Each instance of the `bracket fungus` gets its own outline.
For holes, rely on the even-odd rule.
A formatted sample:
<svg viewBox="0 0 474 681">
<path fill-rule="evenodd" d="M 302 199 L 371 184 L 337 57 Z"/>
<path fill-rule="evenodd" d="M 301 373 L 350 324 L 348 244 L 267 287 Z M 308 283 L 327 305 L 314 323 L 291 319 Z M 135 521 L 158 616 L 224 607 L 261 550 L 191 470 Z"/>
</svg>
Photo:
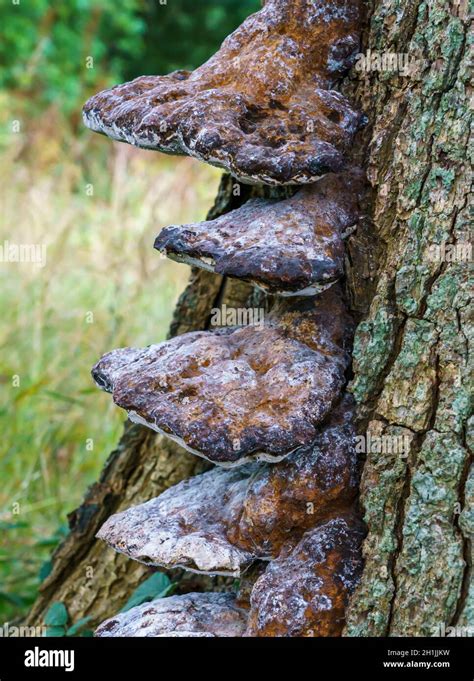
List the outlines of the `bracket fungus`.
<svg viewBox="0 0 474 681">
<path fill-rule="evenodd" d="M 305 534 L 297 546 L 278 558 L 269 564 L 264 574 L 256 581 L 251 594 L 251 604 L 248 627 L 245 635 L 255 637 L 276 637 L 280 636 L 301 637 L 319 637 L 340 636 L 344 623 L 344 615 L 348 600 L 357 585 L 362 569 L 361 544 L 365 535 L 362 523 L 351 514 L 330 518 Z"/>
<path fill-rule="evenodd" d="M 220 467 L 181 482 L 154 499 L 110 517 L 97 535 L 117 551 L 145 564 L 169 568 L 180 567 L 191 571 L 239 577 L 251 561 L 258 559 L 269 560 L 278 556 L 281 549 L 291 538 L 296 542 L 305 531 L 329 514 L 348 507 L 354 499 L 357 488 L 357 458 L 355 454 L 352 399 L 347 396 L 332 415 L 328 424 L 322 427 L 314 443 L 290 455 L 280 464 L 250 464 L 229 470 Z"/>
<path fill-rule="evenodd" d="M 147 603 L 104 622 L 97 631 L 97 636 L 336 636 L 342 633 L 345 608 L 361 574 L 364 527 L 354 513 L 359 469 L 354 449 L 353 400 L 344 394 L 353 328 L 338 279 L 343 276 L 345 235 L 358 219 L 362 174 L 349 168 L 347 153 L 363 118 L 334 87 L 338 79 L 351 65 L 358 50 L 363 0 L 267 0 L 262 10 L 249 17 L 224 43 L 214 57 L 193 72 L 178 71 L 166 76 L 145 76 L 93 96 L 84 107 L 84 121 L 92 129 L 129 144 L 173 154 L 186 154 L 226 169 L 236 178 L 249 184 L 304 185 L 291 198 L 254 200 L 214 220 L 163 229 L 154 246 L 171 258 L 251 283 L 278 298 L 265 300 L 272 309 L 262 325 L 235 326 L 189 333 L 144 349 L 124 348 L 106 354 L 93 369 L 93 378 L 133 420 L 165 435 L 219 466 L 167 490 L 160 497 L 110 517 L 97 535 L 116 550 L 144 564 L 247 578 L 241 597 L 219 593 L 187 594 Z"/>
<path fill-rule="evenodd" d="M 282 184 L 303 184 L 313 182 L 328 171 L 339 172 L 345 165 L 344 159 L 355 133 L 365 120 L 353 109 L 345 97 L 332 88 L 337 80 L 352 64 L 358 51 L 362 1 L 356 0 L 268 0 L 262 10 L 248 17 L 238 29 L 226 39 L 218 52 L 195 72 L 177 71 L 165 76 L 144 76 L 95 95 L 86 104 L 83 112 L 85 124 L 93 130 L 137 146 L 174 154 L 186 154 L 227 170 L 238 179 L 247 183 Z"/>
<path fill-rule="evenodd" d="M 280 200 L 254 199 L 247 202 L 244 206 L 213 220 L 179 226 L 173 225 L 162 230 L 155 242 L 155 248 L 175 260 L 204 268 L 219 274 L 249 281 L 268 293 L 284 296 L 314 295 L 329 287 L 343 275 L 344 257 L 344 235 L 358 220 L 358 195 L 361 187 L 360 174 L 354 173 L 329 174 L 314 184 L 303 187 L 291 198 Z"/>
<path fill-rule="evenodd" d="M 236 605 L 234 596 L 227 593 L 192 593 L 181 596 L 173 596 L 140 605 L 103 622 L 95 632 L 96 637 L 239 637 L 243 635 L 246 625 L 247 613 Z"/>
<path fill-rule="evenodd" d="M 111 393 L 116 404 L 126 410 L 130 418 L 170 437 L 190 451 L 223 466 L 241 465 L 252 460 L 279 461 L 296 449 L 311 444 L 315 439 L 318 425 L 324 420 L 338 400 L 345 382 L 345 371 L 349 362 L 348 343 L 352 324 L 338 288 L 333 287 L 319 296 L 280 302 L 266 319 L 262 327 L 248 326 L 189 333 L 144 349 L 127 348 L 113 351 L 104 356 L 93 369 L 93 376 L 98 386 Z"/>
</svg>

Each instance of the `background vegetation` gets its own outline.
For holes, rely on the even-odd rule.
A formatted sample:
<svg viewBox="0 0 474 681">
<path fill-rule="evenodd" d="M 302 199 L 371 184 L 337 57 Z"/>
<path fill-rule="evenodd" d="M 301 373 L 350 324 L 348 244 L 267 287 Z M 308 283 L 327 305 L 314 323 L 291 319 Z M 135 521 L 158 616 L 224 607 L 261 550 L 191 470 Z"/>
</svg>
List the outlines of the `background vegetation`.
<svg viewBox="0 0 474 681">
<path fill-rule="evenodd" d="M 95 90 L 146 73 L 165 73 L 176 68 L 192 68 L 207 58 L 246 15 L 259 8 L 260 0 L 170 0 L 164 5 L 156 0 L 70 0 L 66 3 L 21 0 L 20 4 L 3 3 L 0 9 L 0 243 L 46 244 L 46 266 L 0 262 L 0 468 L 0 624 L 21 617 L 34 598 L 41 578 L 49 571 L 49 555 L 67 529 L 67 514 L 79 504 L 87 485 L 93 482 L 122 430 L 123 414 L 91 384 L 89 369 L 106 350 L 129 344 L 141 345 L 164 339 L 174 303 L 187 278 L 188 269 L 162 259 L 152 249 L 153 239 L 164 225 L 203 218 L 216 192 L 220 172 L 189 159 L 174 159 L 112 143 L 83 129 L 80 116 L 81 105 Z M 93 68 L 87 68 L 87 57 L 93 57 Z"/>
</svg>

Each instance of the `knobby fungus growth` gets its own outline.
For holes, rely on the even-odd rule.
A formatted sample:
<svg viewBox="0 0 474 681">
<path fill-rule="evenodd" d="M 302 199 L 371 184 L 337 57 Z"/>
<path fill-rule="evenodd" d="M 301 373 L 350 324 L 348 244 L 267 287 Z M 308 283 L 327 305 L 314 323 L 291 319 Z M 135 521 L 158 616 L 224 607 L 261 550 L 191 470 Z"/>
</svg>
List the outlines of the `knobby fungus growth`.
<svg viewBox="0 0 474 681">
<path fill-rule="evenodd" d="M 353 61 L 358 47 L 361 0 L 268 0 L 261 11 L 249 17 L 224 43 L 216 55 L 194 72 L 178 71 L 166 76 L 144 76 L 96 95 L 84 107 L 84 119 L 87 126 L 114 139 L 172 154 L 187 154 L 227 170 L 241 181 L 270 184 L 300 184 L 313 182 L 327 171 L 340 171 L 344 166 L 344 155 L 363 119 L 340 93 L 332 89 L 335 82 Z"/>
<path fill-rule="evenodd" d="M 173 438 L 190 451 L 221 465 L 240 465 L 250 460 L 279 461 L 299 447 L 310 444 L 315 438 L 317 426 L 328 414 L 340 395 L 349 359 L 347 349 L 351 325 L 338 290 L 334 287 L 317 298 L 304 298 L 278 305 L 263 326 L 248 326 L 185 334 L 169 341 L 143 349 L 126 348 L 109 353 L 93 368 L 93 376 L 99 386 L 112 393 L 116 404 L 127 410 L 131 420 L 148 426 Z"/>
<path fill-rule="evenodd" d="M 233 595 L 221 593 L 193 593 L 183 596 L 174 596 L 141 605 L 106 621 L 95 632 L 98 637 L 131 637 L 136 636 L 171 637 L 231 637 L 242 636 L 246 627 L 246 612 L 237 606 Z"/>
<path fill-rule="evenodd" d="M 290 541 L 297 542 L 304 532 L 319 522 L 321 518 L 348 507 L 357 493 L 357 464 L 354 448 L 353 410 L 350 397 L 346 397 L 333 413 L 328 424 L 321 429 L 312 445 L 296 450 L 280 464 L 249 464 L 227 470 L 219 467 L 184 481 L 169 489 L 157 498 L 111 517 L 97 534 L 116 550 L 145 564 L 170 568 L 181 567 L 191 571 L 240 577 L 249 564 L 256 559 L 270 560 L 278 556 L 283 546 Z"/>
<path fill-rule="evenodd" d="M 344 239 L 358 220 L 358 196 L 361 186 L 360 174 L 354 173 L 329 174 L 316 183 L 304 187 L 291 198 L 284 200 L 252 199 L 240 208 L 213 220 L 200 223 L 164 228 L 156 240 L 155 248 L 174 260 L 207 269 L 216 273 L 249 281 L 268 293 L 283 296 L 314 295 L 329 287 L 343 275 Z"/>
<path fill-rule="evenodd" d="M 345 158 L 363 118 L 333 86 L 352 63 L 358 49 L 361 6 L 359 0 L 268 0 L 262 10 L 249 18 L 224 43 L 220 51 L 196 71 L 144 77 L 96 95 L 85 105 L 84 118 L 89 128 L 134 145 L 176 154 L 187 154 L 229 170 L 234 177 L 247 183 L 311 185 L 300 189 L 290 198 L 253 200 L 225 216 L 198 224 L 168 227 L 158 237 L 154 246 L 171 258 L 250 282 L 270 295 L 265 323 L 189 333 L 144 349 L 126 348 L 109 352 L 93 368 L 93 378 L 132 419 L 179 442 L 184 448 L 218 465 L 210 471 L 176 485 L 157 498 L 109 518 L 97 536 L 131 558 L 149 565 L 239 577 L 247 576 L 238 595 L 209 593 L 175 596 L 144 605 L 110 619 L 98 628 L 98 636 L 340 636 L 346 607 L 362 570 L 361 544 L 365 532 L 357 514 L 358 467 L 354 449 L 353 402 L 345 393 L 353 327 L 338 280 L 343 276 L 344 237 L 358 220 L 362 177 Z"/>
<path fill-rule="evenodd" d="M 344 624 L 344 613 L 348 596 L 352 594 L 362 571 L 360 547 L 364 534 L 361 522 L 350 515 L 342 515 L 323 522 L 305 534 L 300 542 L 293 550 L 283 551 L 279 558 L 270 563 L 266 571 L 257 581 L 251 593 L 251 606 L 246 636 L 338 636 Z"/>
</svg>

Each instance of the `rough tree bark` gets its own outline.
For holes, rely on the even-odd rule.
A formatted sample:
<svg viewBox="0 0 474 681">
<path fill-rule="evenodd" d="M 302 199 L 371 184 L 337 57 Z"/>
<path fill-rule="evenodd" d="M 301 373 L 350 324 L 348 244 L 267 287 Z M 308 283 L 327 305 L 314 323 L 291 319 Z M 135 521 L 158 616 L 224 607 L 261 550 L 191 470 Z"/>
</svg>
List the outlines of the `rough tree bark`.
<svg viewBox="0 0 474 681">
<path fill-rule="evenodd" d="M 344 85 L 352 100 L 369 115 L 369 124 L 359 139 L 354 158 L 367 168 L 371 189 L 366 218 L 348 241 L 347 288 L 359 326 L 355 338 L 352 390 L 359 406 L 359 433 L 391 436 L 406 435 L 410 444 L 408 456 L 368 452 L 363 474 L 360 501 L 369 530 L 364 549 L 366 565 L 362 581 L 349 609 L 346 636 L 433 635 L 440 624 L 474 625 L 474 586 L 472 582 L 472 534 L 474 530 L 474 469 L 469 448 L 468 356 L 472 333 L 468 324 L 468 262 L 434 262 L 429 256 L 432 244 L 467 242 L 469 184 L 467 160 L 469 126 L 467 50 L 468 17 L 467 0 L 373 0 L 368 3 L 368 20 L 363 52 L 407 54 L 412 64 L 409 75 L 392 72 L 354 72 Z M 52 601 L 64 601 L 73 620 L 89 615 L 95 624 L 116 613 L 149 570 L 115 553 L 93 537 L 109 514 L 155 496 L 178 481 L 203 469 L 203 462 L 142 427 L 127 425 L 122 440 L 107 462 L 99 481 L 90 489 L 82 506 L 71 515 L 71 533 L 54 557 L 53 571 L 41 587 L 40 595 L 28 618 L 38 624 Z M 249 286 L 200 271 L 195 272 L 177 307 L 171 334 L 207 327 L 210 310 L 222 301 L 237 307 L 245 305 L 251 291 Z M 244 187 L 240 198 L 233 195 L 231 179 L 224 179 L 213 214 L 218 214 L 243 203 L 251 191 Z M 208 578 L 187 577 L 183 589 L 198 581 L 201 588 L 209 587 Z"/>
<path fill-rule="evenodd" d="M 374 2 L 365 44 L 373 51 L 407 54 L 413 64 L 408 77 L 377 73 L 362 74 L 354 89 L 359 106 L 369 113 L 372 125 L 366 132 L 362 151 L 372 189 L 372 225 L 353 239 L 354 259 L 349 268 L 356 307 L 364 307 L 368 290 L 366 282 L 359 279 L 365 254 L 377 269 L 375 290 L 367 315 L 358 328 L 355 341 L 353 392 L 359 405 L 362 432 L 409 436 L 410 449 L 408 458 L 381 453 L 368 454 L 361 487 L 361 501 L 369 531 L 365 546 L 366 571 L 348 614 L 347 635 L 434 635 L 440 625 L 474 625 L 474 590 L 472 582 L 472 551 L 474 474 L 468 444 L 469 395 L 468 362 L 472 332 L 468 320 L 468 262 L 431 262 L 429 255 L 432 244 L 457 244 L 468 241 L 469 166 L 468 149 L 470 116 L 468 100 L 468 2 L 383 0 Z M 374 252 L 366 248 L 370 241 L 378 245 Z"/>
</svg>

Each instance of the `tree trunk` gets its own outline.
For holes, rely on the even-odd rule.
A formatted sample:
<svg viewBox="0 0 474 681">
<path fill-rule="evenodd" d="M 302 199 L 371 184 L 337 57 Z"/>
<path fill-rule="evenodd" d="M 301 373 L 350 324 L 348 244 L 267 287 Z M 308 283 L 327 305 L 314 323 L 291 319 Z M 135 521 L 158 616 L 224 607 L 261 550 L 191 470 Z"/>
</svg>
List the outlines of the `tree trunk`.
<svg viewBox="0 0 474 681">
<path fill-rule="evenodd" d="M 365 45 L 373 51 L 406 53 L 413 65 L 408 76 L 385 73 L 362 73 L 355 87 L 355 99 L 372 120 L 361 149 L 372 189 L 372 223 L 352 238 L 353 258 L 348 270 L 356 307 L 364 308 L 370 288 L 363 276 L 377 265 L 376 285 L 368 313 L 357 329 L 353 356 L 354 378 L 351 388 L 359 406 L 361 433 L 407 436 L 410 444 L 408 457 L 382 452 L 368 453 L 361 486 L 361 501 L 369 531 L 364 550 L 366 566 L 362 582 L 349 610 L 346 634 L 354 636 L 434 636 L 440 626 L 474 624 L 474 589 L 471 581 L 474 475 L 467 443 L 469 410 L 467 365 L 469 346 L 468 308 L 469 296 L 467 262 L 438 262 L 431 257 L 433 244 L 460 244 L 468 240 L 468 196 L 467 149 L 470 117 L 468 103 L 467 2 L 380 0 L 373 3 Z M 363 268 L 364 256 L 370 260 Z"/>
<path fill-rule="evenodd" d="M 406 435 L 410 453 L 368 452 L 361 485 L 361 504 L 369 530 L 364 549 L 366 565 L 361 584 L 349 607 L 346 636 L 433 635 L 439 625 L 474 624 L 474 588 L 471 583 L 471 537 L 474 527 L 474 474 L 467 444 L 468 408 L 467 361 L 469 344 L 467 262 L 438 262 L 429 257 L 432 244 L 467 242 L 469 184 L 466 171 L 469 117 L 467 89 L 467 0 L 373 0 L 370 5 L 363 52 L 407 54 L 413 65 L 408 75 L 376 71 L 354 72 L 343 87 L 370 120 L 355 149 L 355 160 L 367 168 L 371 190 L 365 219 L 348 241 L 347 287 L 354 314 L 360 322 L 355 339 L 352 389 L 359 407 L 359 433 L 392 438 Z M 109 459 L 98 483 L 90 489 L 82 506 L 70 516 L 72 532 L 54 556 L 53 567 L 29 616 L 29 624 L 39 623 L 52 601 L 64 601 L 73 621 L 89 614 L 95 624 L 116 613 L 149 569 L 118 554 L 93 538 L 108 515 L 158 495 L 166 488 L 203 469 L 207 464 L 145 428 L 127 424 L 121 442 Z M 237 307 L 245 305 L 251 291 L 248 285 L 195 270 L 179 303 L 172 326 L 172 335 L 207 327 L 210 310 L 221 302 Z M 242 196 L 234 197 L 232 180 L 224 179 L 213 216 L 242 204 L 252 192 L 242 186 Z M 203 585 L 206 578 L 186 577 Z"/>
</svg>

